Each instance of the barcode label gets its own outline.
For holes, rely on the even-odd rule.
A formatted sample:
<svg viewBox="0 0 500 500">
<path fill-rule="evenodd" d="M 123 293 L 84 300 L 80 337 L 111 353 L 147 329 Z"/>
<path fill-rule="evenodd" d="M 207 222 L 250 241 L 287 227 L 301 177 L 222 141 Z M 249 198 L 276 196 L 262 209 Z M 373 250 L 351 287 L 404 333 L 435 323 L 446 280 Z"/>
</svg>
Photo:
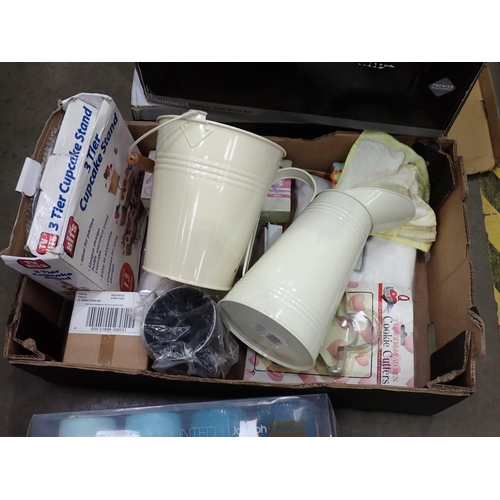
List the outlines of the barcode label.
<svg viewBox="0 0 500 500">
<path fill-rule="evenodd" d="M 283 345 L 283 342 L 274 334 L 270 332 L 263 335 L 266 339 L 274 345 L 276 346 L 280 346 Z"/>
<path fill-rule="evenodd" d="M 140 326 L 138 321 L 136 321 L 136 307 L 140 302 L 142 298 L 139 293 L 127 292 L 78 292 L 76 296 L 69 331 L 72 333 L 82 333 L 133 335 L 140 335 Z"/>
<path fill-rule="evenodd" d="M 262 335 L 262 336 L 276 347 L 282 346 L 287 344 L 281 340 L 278 336 L 269 330 L 263 325 L 260 323 L 255 323 L 250 325 L 252 328 Z"/>
<path fill-rule="evenodd" d="M 90 327 L 121 328 L 133 328 L 135 323 L 135 316 L 133 308 L 90 307 L 87 309 L 87 316 L 85 326 Z"/>
</svg>

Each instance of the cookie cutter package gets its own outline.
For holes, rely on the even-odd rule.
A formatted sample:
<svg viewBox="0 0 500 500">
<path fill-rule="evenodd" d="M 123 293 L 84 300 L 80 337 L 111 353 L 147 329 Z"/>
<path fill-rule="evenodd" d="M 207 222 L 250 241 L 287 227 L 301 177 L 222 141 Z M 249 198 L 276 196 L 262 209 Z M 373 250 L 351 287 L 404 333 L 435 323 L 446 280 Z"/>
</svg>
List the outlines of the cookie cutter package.
<svg viewBox="0 0 500 500">
<path fill-rule="evenodd" d="M 141 333 L 143 344 L 153 360 L 152 369 L 161 373 L 192 375 L 215 378 L 225 377 L 238 358 L 239 346 L 231 336 L 228 329 L 221 320 L 214 298 L 198 288 L 182 285 L 173 288 L 163 281 L 157 288 L 145 295 L 136 312 L 141 324 Z"/>
<path fill-rule="evenodd" d="M 356 303 L 356 295 L 351 292 L 346 292 L 342 299 L 320 353 L 320 357 L 330 372 L 337 377 L 348 376 L 353 372 L 354 357 L 361 353 L 378 341 L 379 322 L 373 310 L 365 308 L 363 303 L 361 309 Z"/>
<path fill-rule="evenodd" d="M 413 355 L 413 305 L 412 292 L 409 288 L 388 283 L 368 284 L 350 282 L 320 352 L 321 359 L 331 373 L 336 376 L 345 377 L 356 376 L 358 366 L 367 365 L 371 361 L 377 375 L 377 383 L 384 385 L 413 385 L 414 360 Z"/>
</svg>

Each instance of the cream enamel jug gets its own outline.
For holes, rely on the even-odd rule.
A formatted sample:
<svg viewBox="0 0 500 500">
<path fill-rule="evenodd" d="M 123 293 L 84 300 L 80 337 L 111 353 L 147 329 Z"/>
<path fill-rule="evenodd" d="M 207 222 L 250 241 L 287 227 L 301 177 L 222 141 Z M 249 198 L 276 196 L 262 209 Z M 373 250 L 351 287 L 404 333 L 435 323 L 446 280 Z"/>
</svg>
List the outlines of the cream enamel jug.
<svg viewBox="0 0 500 500">
<path fill-rule="evenodd" d="M 307 371 L 312 369 L 359 256 L 370 233 L 397 227 L 411 220 L 415 215 L 415 207 L 409 198 L 381 189 L 357 188 L 345 192 L 327 190 L 320 193 L 274 244 L 235 285 L 218 305 L 233 334 L 257 352 L 282 366 L 300 371 Z"/>
</svg>

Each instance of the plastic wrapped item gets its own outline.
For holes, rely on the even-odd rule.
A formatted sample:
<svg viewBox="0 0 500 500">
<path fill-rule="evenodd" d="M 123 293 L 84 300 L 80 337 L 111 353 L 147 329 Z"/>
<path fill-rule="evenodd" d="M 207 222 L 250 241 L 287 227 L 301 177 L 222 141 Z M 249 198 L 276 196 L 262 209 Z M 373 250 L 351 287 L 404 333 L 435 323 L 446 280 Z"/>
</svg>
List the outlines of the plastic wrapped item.
<svg viewBox="0 0 500 500">
<path fill-rule="evenodd" d="M 137 288 L 137 292 L 150 293 L 157 289 L 157 288 L 162 287 L 163 291 L 174 288 L 180 286 L 179 283 L 174 281 L 167 278 L 161 277 L 147 271 L 142 271 Z"/>
<path fill-rule="evenodd" d="M 299 396 L 271 397 L 175 404 L 157 406 L 43 414 L 36 414 L 32 417 L 27 433 L 28 437 L 257 437 L 329 437 L 336 436 L 336 424 L 334 412 L 327 394 L 308 394 Z"/>
<path fill-rule="evenodd" d="M 231 367 L 238 359 L 239 346 L 232 338 L 221 319 L 214 299 L 200 289 L 188 286 L 179 286 L 173 289 L 163 285 L 145 297 L 138 309 L 138 313 L 142 324 L 141 334 L 145 348 L 153 359 L 152 369 L 162 373 L 194 375 L 214 378 L 225 377 Z"/>
<path fill-rule="evenodd" d="M 351 365 L 354 361 L 356 353 L 360 353 L 368 346 L 374 343 L 377 339 L 378 326 L 374 314 L 373 310 L 362 308 L 357 303 L 358 299 L 354 293 L 347 292 L 344 296 L 340 304 L 327 336 L 323 347 L 320 353 L 322 359 L 329 371 L 336 376 L 344 376 L 349 374 L 352 370 Z"/>
</svg>

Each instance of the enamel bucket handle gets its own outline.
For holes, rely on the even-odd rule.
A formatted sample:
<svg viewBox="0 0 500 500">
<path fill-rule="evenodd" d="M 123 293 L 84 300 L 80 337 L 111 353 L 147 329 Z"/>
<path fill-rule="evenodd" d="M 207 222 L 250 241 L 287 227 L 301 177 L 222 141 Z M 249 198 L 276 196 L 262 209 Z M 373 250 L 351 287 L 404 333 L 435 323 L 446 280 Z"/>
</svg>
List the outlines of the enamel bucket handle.
<svg viewBox="0 0 500 500">
<path fill-rule="evenodd" d="M 314 199 L 317 193 L 316 183 L 310 173 L 304 170 L 292 167 L 289 167 L 278 170 L 278 171 L 271 185 L 273 185 L 280 180 L 287 179 L 287 178 L 299 180 L 306 183 L 312 190 L 312 194 L 309 203 Z M 244 276 L 248 270 L 258 228 L 259 222 L 257 222 L 255 228 L 244 256 L 243 265 L 242 276 Z"/>
</svg>

